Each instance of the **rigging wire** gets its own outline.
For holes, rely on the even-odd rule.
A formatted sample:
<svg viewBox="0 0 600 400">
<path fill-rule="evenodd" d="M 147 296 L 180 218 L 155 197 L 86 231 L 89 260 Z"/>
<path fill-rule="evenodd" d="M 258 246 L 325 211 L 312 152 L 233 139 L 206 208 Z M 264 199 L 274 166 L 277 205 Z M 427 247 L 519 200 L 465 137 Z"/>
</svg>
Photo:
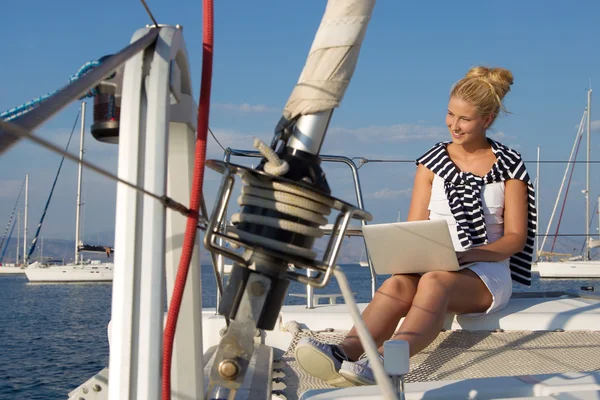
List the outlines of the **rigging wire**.
<svg viewBox="0 0 600 400">
<path fill-rule="evenodd" d="M 600 160 L 581 161 L 557 160 L 539 160 L 541 161 L 533 160 L 524 160 L 523 163 L 542 164 L 600 164 Z M 372 163 L 413 163 L 416 161 L 412 159 L 369 159 L 362 157 L 353 157 L 352 160 L 357 160 L 363 164 Z"/>
<path fill-rule="evenodd" d="M 156 28 L 159 28 L 159 26 L 150 9 L 145 0 L 141 0 L 142 3 L 144 7 L 150 18 L 154 24 Z"/>
<path fill-rule="evenodd" d="M 571 169 L 570 174 L 565 193 L 565 195 L 559 216 L 555 234 L 558 234 L 562 219 L 571 183 L 575 165 Z M 583 136 L 580 134 L 575 154 L 575 160 L 577 157 L 579 149 Z M 556 237 L 555 235 L 551 248 L 551 252 L 553 253 L 556 242 Z"/>
<path fill-rule="evenodd" d="M 18 125 L 0 120 L 0 129 L 20 138 L 26 138 L 32 141 L 38 145 L 77 163 L 81 163 L 85 167 L 99 174 L 104 177 L 123 184 L 148 196 L 157 200 L 166 207 L 176 211 L 186 216 L 191 212 L 187 207 L 165 195 L 158 195 L 148 191 L 141 187 L 120 178 L 116 175 L 85 160 L 80 160 L 77 156 L 65 151 L 54 144 L 32 133 Z"/>
<path fill-rule="evenodd" d="M 9 219 L 2 241 L 0 241 L 0 249 L 2 249 L 4 243 L 8 233 L 9 229 L 12 224 L 12 221 L 20 199 L 25 183 L 26 178 L 24 178 L 14 206 L 10 216 Z M 0 262 L 2 261 L 2 257 L 0 257 Z M 14 224 L 13 227 L 14 229 Z M 8 242 L 7 245 L 8 247 Z"/>
<path fill-rule="evenodd" d="M 10 232 L 8 236 L 8 240 L 6 245 L 0 256 L 0 263 L 2 263 L 4 257 L 9 246 L 8 245 L 13 234 L 15 226 L 16 226 L 18 221 L 16 220 L 15 220 L 11 227 Z"/>
<path fill-rule="evenodd" d="M 53 183 L 46 203 L 36 231 L 28 252 L 26 260 L 29 260 L 35 250 L 37 243 L 38 238 L 51 200 L 65 159 L 64 154 L 61 160 Z M 77 113 L 71 132 L 64 151 L 66 154 L 69 147 L 78 122 L 79 118 L 81 114 L 81 108 Z"/>
<path fill-rule="evenodd" d="M 225 152 L 227 152 L 227 151 L 219 141 L 216 136 L 208 126 L 208 130 L 221 149 Z"/>
</svg>

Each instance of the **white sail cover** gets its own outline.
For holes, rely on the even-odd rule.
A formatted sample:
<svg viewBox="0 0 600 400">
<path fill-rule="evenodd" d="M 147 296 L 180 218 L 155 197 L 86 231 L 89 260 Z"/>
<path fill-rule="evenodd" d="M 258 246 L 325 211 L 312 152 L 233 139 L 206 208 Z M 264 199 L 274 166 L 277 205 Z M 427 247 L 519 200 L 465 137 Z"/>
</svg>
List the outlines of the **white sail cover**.
<svg viewBox="0 0 600 400">
<path fill-rule="evenodd" d="M 332 109 L 339 105 L 354 72 L 360 49 L 376 0 L 329 0 L 327 7 L 309 53 L 306 63 L 298 81 L 283 111 L 283 115 L 287 120 L 291 120 L 301 115 L 311 114 Z"/>
<path fill-rule="evenodd" d="M 594 239 L 590 238 L 588 244 L 589 248 L 593 248 L 600 247 L 600 239 Z"/>
</svg>

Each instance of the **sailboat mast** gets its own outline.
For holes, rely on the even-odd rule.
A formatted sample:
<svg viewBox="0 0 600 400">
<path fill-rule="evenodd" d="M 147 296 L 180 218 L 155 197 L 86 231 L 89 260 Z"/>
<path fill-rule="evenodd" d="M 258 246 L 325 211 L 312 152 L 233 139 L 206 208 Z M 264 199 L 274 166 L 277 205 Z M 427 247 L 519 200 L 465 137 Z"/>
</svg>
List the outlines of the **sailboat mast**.
<svg viewBox="0 0 600 400">
<path fill-rule="evenodd" d="M 585 247 L 584 260 L 590 260 L 589 233 L 590 211 L 590 162 L 591 140 L 590 134 L 591 128 L 591 101 L 592 89 L 590 88 L 588 92 L 588 103 L 587 107 L 588 111 L 587 116 L 587 152 L 586 175 L 586 215 L 585 224 L 586 230 L 585 243 Z"/>
<path fill-rule="evenodd" d="M 540 200 L 541 196 L 540 189 L 540 151 L 541 149 L 539 145 L 537 148 L 537 154 L 536 177 L 536 185 L 535 189 L 536 199 L 536 207 L 538 218 L 538 225 L 537 229 L 539 233 L 541 230 L 541 226 L 539 222 L 541 213 L 540 212 Z M 539 258 L 540 254 L 539 243 L 539 235 L 536 235 L 535 237 L 536 259 L 536 263 Z"/>
<path fill-rule="evenodd" d="M 16 264 L 18 267 L 19 263 L 19 259 L 20 243 L 20 210 L 18 210 L 17 215 L 17 231 L 16 250 Z"/>
<path fill-rule="evenodd" d="M 24 219 L 24 226 L 23 249 L 23 262 L 26 266 L 28 262 L 27 257 L 27 230 L 28 208 L 28 190 L 29 192 L 28 183 L 28 174 L 26 174 L 25 185 L 25 196 Z"/>
<path fill-rule="evenodd" d="M 86 103 L 82 101 L 81 106 L 81 120 L 80 143 L 79 159 L 78 170 L 78 177 L 76 207 L 76 219 L 75 242 L 75 258 L 74 258 L 76 265 L 79 261 L 79 251 L 78 249 L 80 237 L 80 220 L 81 198 L 82 176 L 82 164 L 81 162 L 83 158 L 84 148 L 85 117 L 86 107 Z"/>
</svg>

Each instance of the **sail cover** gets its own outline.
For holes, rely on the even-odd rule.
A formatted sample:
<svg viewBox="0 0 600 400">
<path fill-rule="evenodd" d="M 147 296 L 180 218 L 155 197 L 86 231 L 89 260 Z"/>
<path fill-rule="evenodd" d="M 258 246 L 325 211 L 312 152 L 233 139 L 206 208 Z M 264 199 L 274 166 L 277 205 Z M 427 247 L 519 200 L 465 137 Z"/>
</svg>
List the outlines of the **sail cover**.
<svg viewBox="0 0 600 400">
<path fill-rule="evenodd" d="M 375 0 L 329 0 L 327 7 L 311 48 L 305 65 L 298 82 L 292 92 L 283 112 L 283 117 L 290 121 L 301 115 L 312 114 L 332 109 L 339 105 L 354 72 L 362 42 L 375 4 Z"/>
<path fill-rule="evenodd" d="M 114 248 L 110 246 L 98 245 L 94 245 L 86 244 L 80 241 L 78 245 L 78 251 L 83 252 L 83 251 L 88 252 L 95 252 L 111 254 L 114 252 Z"/>
</svg>

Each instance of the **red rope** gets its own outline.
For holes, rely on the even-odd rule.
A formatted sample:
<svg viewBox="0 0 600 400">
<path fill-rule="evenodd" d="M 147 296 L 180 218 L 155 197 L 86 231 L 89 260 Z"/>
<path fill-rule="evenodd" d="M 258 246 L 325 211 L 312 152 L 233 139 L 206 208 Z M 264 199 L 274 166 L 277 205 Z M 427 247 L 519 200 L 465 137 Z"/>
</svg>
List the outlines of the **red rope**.
<svg viewBox="0 0 600 400">
<path fill-rule="evenodd" d="M 557 238 L 566 202 L 575 166 L 575 163 L 573 163 L 568 182 L 566 191 L 558 221 L 555 234 L 551 248 L 551 253 L 553 252 Z M 574 159 L 574 162 L 577 158 L 578 152 L 581 142 L 583 135 L 581 135 L 578 142 Z"/>
<path fill-rule="evenodd" d="M 197 137 L 196 141 L 194 169 L 190 202 L 190 213 L 188 217 L 179 265 L 167 318 L 164 334 L 162 380 L 162 400 L 169 400 L 171 393 L 171 369 L 173 345 L 176 327 L 183 294 L 197 233 L 197 228 L 204 175 L 204 167 L 206 156 L 206 145 L 210 107 L 210 102 L 214 38 L 213 25 L 214 13 L 213 0 L 205 0 L 203 4 L 203 54 L 200 99 L 198 108 Z"/>
</svg>

